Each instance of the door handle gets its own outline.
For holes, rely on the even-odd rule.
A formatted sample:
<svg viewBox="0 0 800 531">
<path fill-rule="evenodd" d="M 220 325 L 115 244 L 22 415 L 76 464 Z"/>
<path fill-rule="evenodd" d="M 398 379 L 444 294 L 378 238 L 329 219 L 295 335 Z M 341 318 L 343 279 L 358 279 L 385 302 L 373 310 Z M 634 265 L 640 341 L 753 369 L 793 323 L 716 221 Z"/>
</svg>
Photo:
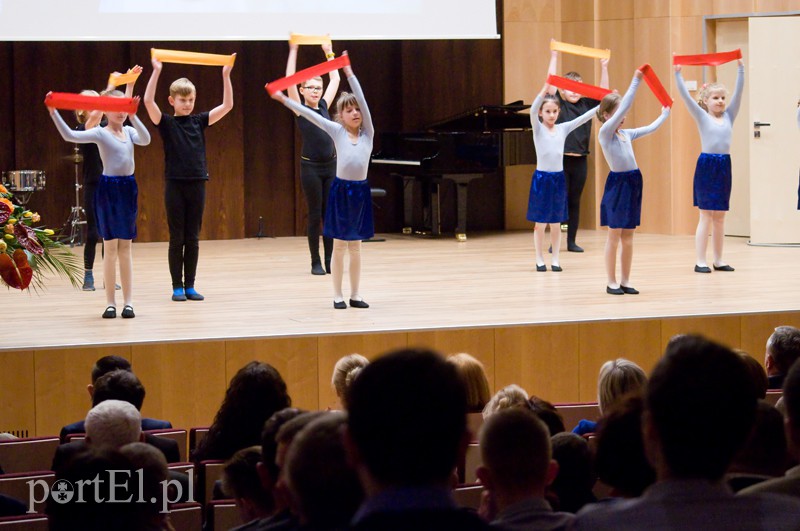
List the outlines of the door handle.
<svg viewBox="0 0 800 531">
<path fill-rule="evenodd" d="M 753 125 L 754 125 L 755 128 L 769 126 L 772 124 L 765 122 L 763 122 L 755 121 Z"/>
</svg>

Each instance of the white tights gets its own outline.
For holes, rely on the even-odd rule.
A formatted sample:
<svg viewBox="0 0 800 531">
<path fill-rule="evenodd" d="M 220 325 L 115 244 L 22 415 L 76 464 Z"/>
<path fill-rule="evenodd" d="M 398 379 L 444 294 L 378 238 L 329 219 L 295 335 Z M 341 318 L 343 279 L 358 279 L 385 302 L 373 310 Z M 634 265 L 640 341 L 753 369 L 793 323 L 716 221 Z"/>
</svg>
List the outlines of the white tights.
<svg viewBox="0 0 800 531">
<path fill-rule="evenodd" d="M 132 283 L 133 279 L 132 262 L 132 240 L 113 239 L 111 240 L 104 240 L 104 279 L 107 305 L 116 307 L 115 295 L 116 273 L 116 265 L 119 261 L 120 280 L 124 301 L 124 305 L 132 305 Z"/>
<path fill-rule="evenodd" d="M 605 261 L 607 276 L 607 286 L 613 289 L 619 288 L 621 286 L 630 287 L 630 279 L 633 251 L 632 243 L 633 239 L 634 229 L 615 229 L 609 228 L 605 250 Z M 617 250 L 621 242 L 621 271 L 620 282 L 617 284 L 616 275 L 616 266 Z"/>
<path fill-rule="evenodd" d="M 351 293 L 351 299 L 356 300 L 361 300 L 359 289 L 361 269 L 361 240 L 356 240 L 350 241 L 334 239 L 333 251 L 331 263 L 331 273 L 333 281 L 334 295 L 334 301 L 344 301 L 342 285 L 344 269 L 344 257 L 345 253 L 349 254 L 349 270 Z"/>
<path fill-rule="evenodd" d="M 713 252 L 713 264 L 717 266 L 727 265 L 722 259 L 724 236 L 724 224 L 726 211 L 701 210 L 695 236 L 696 250 L 696 265 L 703 267 L 707 267 L 706 254 L 708 243 L 709 232 L 711 231 Z"/>
<path fill-rule="evenodd" d="M 535 246 L 536 264 L 540 266 L 545 264 L 544 259 L 544 251 L 543 253 L 545 231 L 548 224 L 536 222 L 534 230 L 534 240 Z M 561 243 L 561 232 L 559 223 L 550 223 L 550 236 L 552 247 L 552 252 L 551 265 L 560 265 L 559 259 L 559 255 Z"/>
</svg>

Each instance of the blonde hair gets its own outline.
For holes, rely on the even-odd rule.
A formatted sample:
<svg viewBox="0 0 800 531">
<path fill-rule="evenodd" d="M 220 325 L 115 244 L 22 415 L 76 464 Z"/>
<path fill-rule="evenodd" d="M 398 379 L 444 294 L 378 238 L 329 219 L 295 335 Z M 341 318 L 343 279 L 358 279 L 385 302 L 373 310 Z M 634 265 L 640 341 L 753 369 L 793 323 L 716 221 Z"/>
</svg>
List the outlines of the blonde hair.
<svg viewBox="0 0 800 531">
<path fill-rule="evenodd" d="M 566 73 L 563 77 L 574 81 L 582 82 L 582 77 L 578 72 L 574 71 L 571 71 Z"/>
<path fill-rule="evenodd" d="M 726 87 L 723 84 L 716 82 L 712 83 L 703 85 L 698 93 L 697 97 L 698 97 L 697 103 L 704 111 L 708 112 L 707 104 L 706 106 L 705 101 L 713 92 L 724 92 L 727 97 L 728 92 Z"/>
<path fill-rule="evenodd" d="M 74 113 L 77 120 L 79 124 L 85 124 L 88 119 L 89 111 L 85 110 L 75 110 Z M 99 96 L 99 93 L 93 90 L 84 90 L 80 92 L 80 95 L 91 96 Z"/>
<path fill-rule="evenodd" d="M 598 380 L 598 404 L 601 414 L 609 410 L 612 405 L 621 397 L 630 392 L 642 389 L 648 380 L 644 371 L 635 363 L 627 359 L 619 358 L 605 363 L 600 370 Z"/>
<path fill-rule="evenodd" d="M 116 97 L 125 97 L 124 93 L 119 90 L 115 89 L 111 89 L 113 90 L 105 90 L 100 93 L 101 96 Z"/>
<path fill-rule="evenodd" d="M 601 123 L 606 122 L 605 113 L 610 113 L 616 108 L 617 108 L 621 100 L 621 96 L 617 93 L 610 93 L 603 97 L 598 108 L 596 112 L 597 117 Z"/>
<path fill-rule="evenodd" d="M 336 115 L 335 119 L 338 123 L 343 124 L 342 118 L 341 117 L 344 110 L 350 107 L 360 108 L 354 94 L 348 92 L 342 91 L 340 95 L 336 102 Z"/>
<path fill-rule="evenodd" d="M 196 89 L 194 84 L 190 80 L 186 78 L 179 78 L 172 83 L 169 90 L 171 97 L 180 96 L 189 96 L 196 93 Z"/>
<path fill-rule="evenodd" d="M 320 76 L 316 76 L 311 78 L 310 78 L 305 81 L 301 83 L 300 82 L 300 87 L 303 88 L 304 88 L 305 83 L 306 83 L 311 80 L 316 80 L 322 82 L 320 83 L 324 83 L 323 78 Z"/>
<path fill-rule="evenodd" d="M 492 397 L 483 410 L 482 415 L 484 419 L 501 410 L 516 407 L 527 407 L 528 399 L 528 393 L 522 388 L 514 383 L 500 390 Z"/>
<path fill-rule="evenodd" d="M 479 360 L 467 353 L 458 353 L 448 357 L 446 361 L 451 364 L 456 368 L 460 378 L 464 384 L 467 395 L 467 404 L 468 412 L 481 412 L 491 398 L 489 385 L 484 366 Z"/>
<path fill-rule="evenodd" d="M 331 384 L 344 407 L 345 401 L 346 391 L 363 368 L 369 364 L 369 359 L 359 354 L 355 353 L 340 358 L 335 365 L 332 376 Z"/>
</svg>

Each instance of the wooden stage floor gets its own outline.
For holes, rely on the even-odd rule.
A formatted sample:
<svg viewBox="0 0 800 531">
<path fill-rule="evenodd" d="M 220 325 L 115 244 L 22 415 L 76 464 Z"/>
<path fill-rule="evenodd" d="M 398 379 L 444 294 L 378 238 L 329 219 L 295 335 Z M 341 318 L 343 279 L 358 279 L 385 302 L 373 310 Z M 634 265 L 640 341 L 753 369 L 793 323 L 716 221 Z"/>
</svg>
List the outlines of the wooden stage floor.
<svg viewBox="0 0 800 531">
<path fill-rule="evenodd" d="M 171 302 L 166 243 L 134 244 L 135 320 L 106 320 L 99 318 L 105 306 L 105 292 L 77 292 L 63 279 L 51 279 L 42 293 L 2 292 L 5 318 L 0 340 L 0 350 L 37 349 L 250 338 L 290 337 L 401 331 L 454 329 L 614 320 L 800 311 L 798 259 L 800 248 L 751 247 L 743 237 L 726 239 L 726 258 L 737 270 L 733 273 L 694 274 L 693 237 L 636 234 L 632 284 L 642 292 L 637 296 L 607 296 L 603 261 L 604 231 L 582 231 L 579 239 L 586 253 L 562 253 L 563 273 L 535 273 L 532 231 L 472 235 L 463 244 L 449 238 L 427 239 L 390 234 L 385 241 L 363 244 L 362 294 L 372 308 L 333 310 L 330 277 L 311 276 L 305 237 L 202 242 L 197 288 L 206 296 L 205 302 Z M 96 284 L 102 287 L 102 265 L 98 254 Z M 345 273 L 345 298 L 350 294 Z M 118 308 L 123 304 L 118 291 Z"/>
</svg>

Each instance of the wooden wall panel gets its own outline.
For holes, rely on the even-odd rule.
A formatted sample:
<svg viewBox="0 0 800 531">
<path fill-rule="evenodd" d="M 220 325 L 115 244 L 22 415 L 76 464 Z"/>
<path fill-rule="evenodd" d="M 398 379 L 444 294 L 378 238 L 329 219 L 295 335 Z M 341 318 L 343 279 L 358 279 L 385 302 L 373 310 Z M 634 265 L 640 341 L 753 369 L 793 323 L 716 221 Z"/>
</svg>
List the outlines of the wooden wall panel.
<svg viewBox="0 0 800 531">
<path fill-rule="evenodd" d="M 560 2 L 557 0 L 541 0 L 534 2 L 527 0 L 506 0 L 502 2 L 505 21 L 517 22 L 526 21 L 556 21 L 557 11 L 560 7 Z"/>
<path fill-rule="evenodd" d="M 761 13 L 790 12 L 792 11 L 797 12 L 800 6 L 798 6 L 796 0 L 754 0 L 755 7 L 754 11 Z"/>
<path fill-rule="evenodd" d="M 478 359 L 484 365 L 491 392 L 495 392 L 495 366 L 496 362 L 495 341 L 495 329 L 487 328 L 480 329 L 452 330 L 412 332 L 408 332 L 408 343 L 409 347 L 422 346 L 436 350 L 447 356 L 462 352 L 468 353 Z"/>
<path fill-rule="evenodd" d="M 562 22 L 589 21 L 594 20 L 595 16 L 594 2 L 583 0 L 563 0 L 560 2 L 560 16 L 559 20 Z M 626 0 L 624 1 L 628 2 L 631 0 Z"/>
<path fill-rule="evenodd" d="M 319 409 L 318 387 L 317 340 L 312 337 L 248 340 L 244 341 L 227 341 L 225 345 L 226 355 L 226 382 L 229 382 L 242 367 L 253 360 L 261 361 L 272 365 L 281 375 L 286 383 L 294 407 L 312 410 Z"/>
<path fill-rule="evenodd" d="M 800 313 L 796 312 L 790 313 L 780 313 L 749 315 L 741 317 L 741 340 L 740 347 L 747 352 L 763 363 L 765 354 L 765 349 L 766 341 L 777 326 L 792 326 L 800 328 Z"/>
<path fill-rule="evenodd" d="M 700 334 L 725 345 L 731 348 L 741 348 L 741 329 L 742 325 L 740 316 L 719 316 L 717 317 L 701 317 L 666 319 L 662 319 L 662 352 L 671 338 L 678 334 Z"/>
<path fill-rule="evenodd" d="M 225 343 L 220 341 L 211 341 L 198 343 L 179 343 L 144 345 L 132 345 L 131 350 L 131 360 L 135 371 L 147 389 L 147 396 L 141 414 L 149 417 L 168 420 L 177 428 L 190 428 L 196 426 L 206 426 L 210 424 L 222 401 L 227 386 L 225 360 Z"/>
<path fill-rule="evenodd" d="M 671 0 L 650 0 L 646 2 L 634 2 L 633 17 L 635 19 L 642 19 L 658 17 L 669 17 L 670 15 Z"/>
<path fill-rule="evenodd" d="M 0 353 L 0 364 L 3 368 L 0 378 L 0 389 L 4 395 L 0 403 L 0 432 L 18 432 L 22 437 L 27 432 L 27 436 L 34 436 L 36 432 L 36 404 L 34 372 L 35 368 L 33 351 L 9 351 Z"/>
</svg>

